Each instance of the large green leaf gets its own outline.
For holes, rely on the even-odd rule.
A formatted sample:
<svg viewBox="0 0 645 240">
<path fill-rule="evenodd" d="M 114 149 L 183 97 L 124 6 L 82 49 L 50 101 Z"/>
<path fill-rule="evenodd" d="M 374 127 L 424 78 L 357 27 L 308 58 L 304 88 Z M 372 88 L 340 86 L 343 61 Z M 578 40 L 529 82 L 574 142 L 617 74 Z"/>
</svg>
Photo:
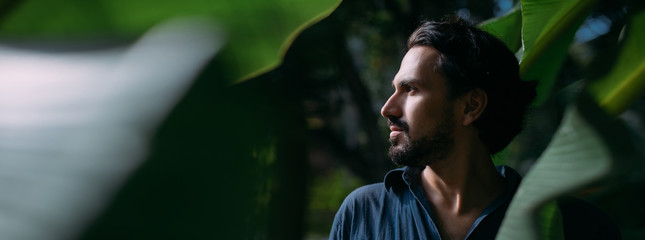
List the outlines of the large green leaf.
<svg viewBox="0 0 645 240">
<path fill-rule="evenodd" d="M 331 13 L 341 0 L 323 0 L 309 1 L 287 0 L 265 1 L 259 0 L 217 1 L 193 0 L 178 1 L 164 0 L 142 0 L 138 1 L 118 0 L 98 0 L 94 1 L 74 0 L 57 1 L 47 0 L 24 1 L 5 19 L 0 27 L 0 36 L 26 38 L 113 37 L 127 37 L 138 36 L 153 25 L 165 19 L 180 16 L 209 16 L 224 29 L 229 38 L 218 59 L 226 60 L 227 75 L 219 81 L 240 81 L 269 70 L 279 65 L 284 53 L 297 34 L 307 26 Z"/>
<path fill-rule="evenodd" d="M 209 24 L 193 20 L 169 21 L 154 28 L 134 44 L 118 48 L 69 51 L 18 48 L 0 45 L 0 82 L 3 86 L 0 91 L 0 173 L 0 203 L 0 219 L 11 219 L 9 224 L 0 224 L 0 239 L 73 239 L 92 218 L 105 207 L 116 190 L 145 159 L 151 134 L 186 93 L 195 78 L 224 42 Z M 183 59 L 179 63 L 167 56 Z"/>
<path fill-rule="evenodd" d="M 645 17 L 641 2 L 640 12 L 633 13 L 627 28 L 627 35 L 614 67 L 599 81 L 593 83 L 589 90 L 601 107 L 596 106 L 590 98 L 584 95 L 577 105 L 568 110 L 561 126 L 546 151 L 527 175 L 522 184 L 510 207 L 499 234 L 498 239 L 553 239 L 561 227 L 559 214 L 554 212 L 554 200 L 563 195 L 571 193 L 608 176 L 622 171 L 617 167 L 628 168 L 634 152 L 628 140 L 629 136 L 620 124 L 609 119 L 621 112 L 645 91 L 644 71 L 645 67 L 644 60 L 645 48 L 638 45 L 645 40 L 645 34 L 638 28 L 645 23 Z"/>
<path fill-rule="evenodd" d="M 561 125 L 546 150 L 522 181 L 516 194 L 513 199 L 500 229 L 497 239 L 551 239 L 555 236 L 545 235 L 553 232 L 555 228 L 562 227 L 547 224 L 552 221 L 542 221 L 554 217 L 553 208 L 541 208 L 554 205 L 552 201 L 563 195 L 579 190 L 603 178 L 607 177 L 616 161 L 626 161 L 625 154 L 632 152 L 624 150 L 630 145 L 624 143 L 628 137 L 626 131 L 621 125 L 611 119 L 587 96 L 568 109 Z"/>
<path fill-rule="evenodd" d="M 605 75 L 590 85 L 589 90 L 601 106 L 611 115 L 617 115 L 622 112 L 645 93 L 645 45 L 645 31 L 642 30 L 645 25 L 645 11 L 641 3 L 640 10 L 632 13 L 626 28 L 625 37 L 622 47 L 612 69 Z"/>
<path fill-rule="evenodd" d="M 521 12 L 519 7 L 515 7 L 510 11 L 506 14 L 500 17 L 491 19 L 481 23 L 479 27 L 501 39 L 507 46 L 511 51 L 517 51 L 521 46 L 521 40 L 522 18 Z"/>
<path fill-rule="evenodd" d="M 522 14 L 522 30 L 523 54 L 520 66 L 520 74 L 522 78 L 529 80 L 538 80 L 538 97 L 536 101 L 538 104 L 544 101 L 550 93 L 559 69 L 567 54 L 567 50 L 577 30 L 590 10 L 597 2 L 597 0 L 521 0 Z"/>
</svg>

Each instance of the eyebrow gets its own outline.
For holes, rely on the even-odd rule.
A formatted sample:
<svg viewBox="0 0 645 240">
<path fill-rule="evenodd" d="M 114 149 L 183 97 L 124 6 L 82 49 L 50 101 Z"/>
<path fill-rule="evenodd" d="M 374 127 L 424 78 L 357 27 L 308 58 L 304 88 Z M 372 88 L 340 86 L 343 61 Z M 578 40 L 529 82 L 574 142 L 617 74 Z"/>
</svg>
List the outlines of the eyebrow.
<svg viewBox="0 0 645 240">
<path fill-rule="evenodd" d="M 410 83 L 413 83 L 418 81 L 418 79 L 412 78 L 408 79 L 405 79 L 400 81 L 398 85 L 400 87 L 407 86 L 405 85 L 410 85 Z M 393 82 L 392 87 L 394 87 L 394 83 Z"/>
</svg>

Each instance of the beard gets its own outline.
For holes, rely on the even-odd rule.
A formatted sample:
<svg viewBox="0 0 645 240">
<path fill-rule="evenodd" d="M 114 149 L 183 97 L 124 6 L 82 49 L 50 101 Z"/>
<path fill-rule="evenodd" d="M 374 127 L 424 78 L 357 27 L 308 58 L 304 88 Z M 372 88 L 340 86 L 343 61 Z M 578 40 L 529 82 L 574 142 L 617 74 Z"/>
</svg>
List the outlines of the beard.
<svg viewBox="0 0 645 240">
<path fill-rule="evenodd" d="M 408 133 L 409 128 L 407 124 L 402 122 L 398 119 L 390 118 L 389 123 L 403 128 L 405 135 L 398 138 L 390 138 L 391 146 L 389 150 L 389 155 L 393 163 L 397 165 L 403 165 L 417 167 L 423 167 L 430 164 L 447 158 L 454 148 L 454 138 L 453 134 L 455 126 L 454 117 L 451 104 L 447 104 L 443 110 L 443 117 L 440 123 L 429 133 L 419 139 L 414 140 L 410 140 Z"/>
</svg>

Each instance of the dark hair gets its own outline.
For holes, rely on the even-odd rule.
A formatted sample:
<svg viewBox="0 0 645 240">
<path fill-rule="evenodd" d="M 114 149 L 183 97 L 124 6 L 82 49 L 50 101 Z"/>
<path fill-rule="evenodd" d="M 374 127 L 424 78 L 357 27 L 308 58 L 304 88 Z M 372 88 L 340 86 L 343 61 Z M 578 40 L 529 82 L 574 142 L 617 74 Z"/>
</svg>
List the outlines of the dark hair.
<svg viewBox="0 0 645 240">
<path fill-rule="evenodd" d="M 492 154 L 497 153 L 507 146 L 514 137 L 522 130 L 524 123 L 524 116 L 529 105 L 536 97 L 535 82 L 526 82 L 521 80 L 519 76 L 519 64 L 514 55 L 501 40 L 486 32 L 459 18 L 450 18 L 440 22 L 424 21 L 409 37 L 407 45 L 408 49 L 418 45 L 434 47 L 440 54 L 436 67 L 446 80 L 446 84 L 448 88 L 448 98 L 454 99 L 463 95 L 474 89 L 479 88 L 485 91 L 488 97 L 488 104 L 481 116 L 474 122 L 474 126 L 478 129 L 480 137 Z"/>
</svg>

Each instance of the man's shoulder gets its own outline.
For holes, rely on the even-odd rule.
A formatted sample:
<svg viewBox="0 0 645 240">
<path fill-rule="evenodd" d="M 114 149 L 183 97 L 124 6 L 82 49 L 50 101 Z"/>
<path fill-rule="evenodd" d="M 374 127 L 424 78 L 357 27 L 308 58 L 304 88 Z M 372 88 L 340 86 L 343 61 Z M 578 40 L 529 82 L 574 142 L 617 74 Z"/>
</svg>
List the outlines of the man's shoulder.
<svg viewBox="0 0 645 240">
<path fill-rule="evenodd" d="M 334 223 L 335 228 L 341 226 L 353 221 L 354 217 L 352 216 L 364 216 L 364 215 L 382 207 L 382 203 L 378 200 L 383 198 L 383 194 L 387 194 L 383 183 L 376 183 L 363 186 L 358 188 L 353 191 L 346 197 L 336 215 Z"/>
<path fill-rule="evenodd" d="M 345 202 L 366 202 L 364 201 L 372 202 L 377 199 L 382 199 L 387 196 L 395 194 L 399 192 L 401 188 L 405 186 L 405 183 L 402 176 L 406 168 L 401 168 L 397 169 L 394 169 L 388 172 L 385 177 L 383 182 L 375 183 L 363 186 L 356 189 L 352 192 L 346 197 Z"/>
<path fill-rule="evenodd" d="M 373 199 L 377 199 L 384 194 L 387 194 L 384 183 L 380 182 L 381 183 L 376 183 L 362 186 L 358 188 L 353 191 L 346 197 L 343 205 L 350 203 L 360 203 L 369 202 L 373 200 Z"/>
<path fill-rule="evenodd" d="M 368 238 L 374 238 L 379 231 L 375 227 L 380 219 L 381 213 L 384 208 L 384 200 L 389 198 L 383 182 L 366 185 L 358 188 L 353 191 L 346 197 L 336 215 L 334 221 L 330 235 L 330 239 L 337 239 Z"/>
</svg>

